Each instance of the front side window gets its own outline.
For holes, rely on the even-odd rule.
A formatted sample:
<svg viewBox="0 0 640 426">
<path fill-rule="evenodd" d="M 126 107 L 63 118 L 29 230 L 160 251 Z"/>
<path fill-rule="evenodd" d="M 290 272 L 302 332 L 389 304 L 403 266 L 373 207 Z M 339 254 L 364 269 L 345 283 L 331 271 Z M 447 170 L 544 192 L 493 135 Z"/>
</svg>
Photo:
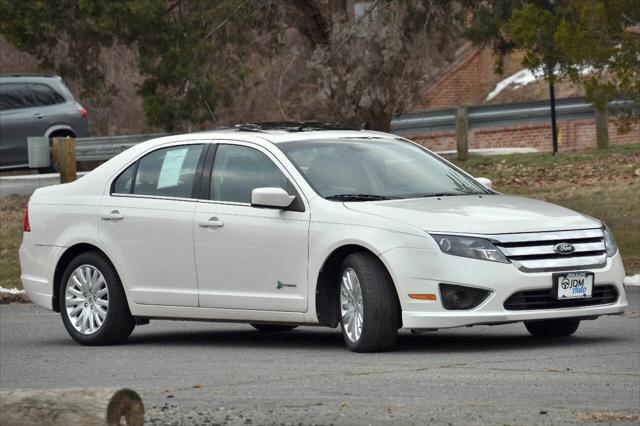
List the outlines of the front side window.
<svg viewBox="0 0 640 426">
<path fill-rule="evenodd" d="M 28 84 L 20 83 L 8 83 L 4 84 L 0 84 L 0 110 L 7 110 L 27 108 L 36 106 L 35 100 L 29 88 Z"/>
<path fill-rule="evenodd" d="M 166 197 L 191 198 L 198 164 L 203 150 L 203 145 L 185 145 L 159 149 L 143 157 L 138 162 L 136 171 L 135 164 L 124 171 L 114 182 L 113 193 L 128 193 Z M 133 176 L 135 170 L 135 179 Z M 133 188 L 131 186 L 133 180 Z"/>
<path fill-rule="evenodd" d="M 365 201 L 375 199 L 413 198 L 443 195 L 487 194 L 492 193 L 477 182 L 421 148 L 406 141 L 387 139 L 343 139 L 339 140 L 296 141 L 279 143 L 278 146 L 302 173 L 313 188 L 323 197 L 333 200 L 344 200 Z"/>
<path fill-rule="evenodd" d="M 210 195 L 211 200 L 231 202 L 250 203 L 252 189 L 266 187 L 277 187 L 286 189 L 290 186 L 288 180 L 271 159 L 261 152 L 255 149 L 246 146 L 222 144 L 218 146 L 216 153 L 211 176 Z"/>
</svg>

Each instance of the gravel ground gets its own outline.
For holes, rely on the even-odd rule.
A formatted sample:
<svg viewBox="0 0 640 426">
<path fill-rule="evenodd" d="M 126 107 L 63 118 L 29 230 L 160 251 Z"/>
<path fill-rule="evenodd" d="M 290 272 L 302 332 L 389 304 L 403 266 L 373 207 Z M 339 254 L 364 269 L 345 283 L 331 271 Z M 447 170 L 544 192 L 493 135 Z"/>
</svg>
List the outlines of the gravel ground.
<svg viewBox="0 0 640 426">
<path fill-rule="evenodd" d="M 521 324 L 457 329 L 419 335 L 402 332 L 395 352 L 378 354 L 353 354 L 345 349 L 338 330 L 308 327 L 281 334 L 259 333 L 247 325 L 159 321 L 137 328 L 128 342 L 121 346 L 95 348 L 81 347 L 70 340 L 57 315 L 30 304 L 0 306 L 0 383 L 2 390 L 37 388 L 129 387 L 139 392 L 147 408 L 147 425 L 214 424 L 227 425 L 402 424 L 494 424 L 499 425 L 534 424 L 548 425 L 569 424 L 639 424 L 640 412 L 640 288 L 628 289 L 631 305 L 626 315 L 605 317 L 583 323 L 575 336 L 567 339 L 532 339 Z"/>
</svg>

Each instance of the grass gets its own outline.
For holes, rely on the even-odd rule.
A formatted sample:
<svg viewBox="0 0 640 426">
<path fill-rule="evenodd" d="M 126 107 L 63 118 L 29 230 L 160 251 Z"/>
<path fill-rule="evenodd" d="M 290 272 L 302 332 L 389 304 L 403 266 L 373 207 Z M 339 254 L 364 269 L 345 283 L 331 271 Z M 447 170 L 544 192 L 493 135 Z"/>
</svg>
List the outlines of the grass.
<svg viewBox="0 0 640 426">
<path fill-rule="evenodd" d="M 22 238 L 22 230 L 24 214 L 24 210 L 28 200 L 28 196 L 11 196 L 7 197 L 0 197 L 0 286 L 7 288 L 22 288 L 19 278 L 20 274 L 20 269 L 18 259 L 18 251 Z"/>
<path fill-rule="evenodd" d="M 455 162 L 474 176 L 484 176 L 493 180 L 495 189 L 503 193 L 526 196 L 556 203 L 605 221 L 614 232 L 622 254 L 627 274 L 640 273 L 640 144 L 614 147 L 606 151 L 595 150 L 564 154 L 554 158 L 549 153 L 519 154 L 485 157 L 473 156 L 463 163 Z M 19 277 L 18 250 L 22 236 L 23 211 L 29 197 L 23 196 L 0 197 L 0 286 L 21 288 Z"/>
</svg>

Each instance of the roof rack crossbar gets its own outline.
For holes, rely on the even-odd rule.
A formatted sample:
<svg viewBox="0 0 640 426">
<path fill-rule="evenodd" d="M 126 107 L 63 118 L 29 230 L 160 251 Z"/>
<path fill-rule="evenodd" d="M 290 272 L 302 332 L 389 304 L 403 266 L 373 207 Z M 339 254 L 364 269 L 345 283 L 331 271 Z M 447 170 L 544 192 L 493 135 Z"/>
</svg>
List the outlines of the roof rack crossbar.
<svg viewBox="0 0 640 426">
<path fill-rule="evenodd" d="M 355 130 L 355 129 L 334 124 L 318 121 L 303 121 L 299 122 L 254 122 L 238 124 L 234 127 L 240 131 L 244 131 L 263 132 L 271 130 L 277 130 L 289 132 L 298 132 L 324 130 Z"/>
</svg>

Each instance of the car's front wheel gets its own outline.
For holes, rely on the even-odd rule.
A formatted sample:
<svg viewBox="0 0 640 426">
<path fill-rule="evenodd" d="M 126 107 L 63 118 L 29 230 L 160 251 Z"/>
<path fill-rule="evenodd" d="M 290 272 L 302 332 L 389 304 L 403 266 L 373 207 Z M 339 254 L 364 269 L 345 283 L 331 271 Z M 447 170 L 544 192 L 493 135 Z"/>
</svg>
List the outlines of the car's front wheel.
<svg viewBox="0 0 640 426">
<path fill-rule="evenodd" d="M 72 338 L 83 345 L 106 345 L 119 343 L 127 339 L 135 327 L 135 321 L 129 310 L 125 294 L 117 274 L 112 266 L 97 252 L 88 252 L 79 255 L 70 262 L 63 275 L 59 291 L 59 308 L 65 327 Z"/>
<path fill-rule="evenodd" d="M 575 333 L 580 325 L 580 320 L 572 319 L 558 319 L 556 320 L 528 321 L 524 323 L 526 328 L 531 335 L 535 337 L 566 337 Z"/>
<path fill-rule="evenodd" d="M 342 264 L 340 278 L 340 323 L 344 340 L 349 349 L 356 352 L 372 352 L 389 350 L 393 349 L 401 322 L 400 317 L 400 308 L 392 280 L 385 268 L 375 256 L 363 252 L 352 254 L 346 257 Z"/>
</svg>

